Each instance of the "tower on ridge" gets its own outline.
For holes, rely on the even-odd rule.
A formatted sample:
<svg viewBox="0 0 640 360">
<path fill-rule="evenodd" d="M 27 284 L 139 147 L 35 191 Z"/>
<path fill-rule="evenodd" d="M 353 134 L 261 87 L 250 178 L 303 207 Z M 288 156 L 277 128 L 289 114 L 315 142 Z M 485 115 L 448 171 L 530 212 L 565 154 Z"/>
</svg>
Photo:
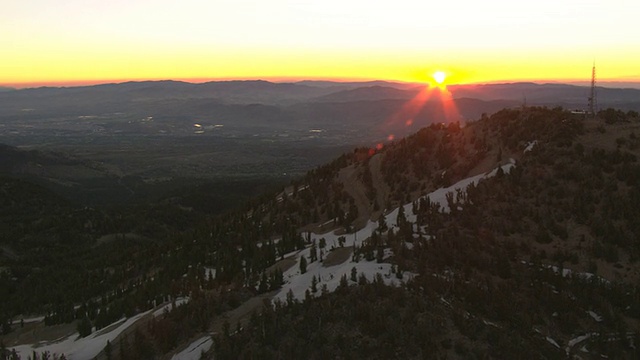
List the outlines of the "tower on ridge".
<svg viewBox="0 0 640 360">
<path fill-rule="evenodd" d="M 594 117 L 596 116 L 597 107 L 596 96 L 595 81 L 596 83 L 596 74 L 595 61 L 592 68 L 592 74 L 590 91 L 590 95 L 588 99 L 588 110 L 590 115 Z"/>
</svg>

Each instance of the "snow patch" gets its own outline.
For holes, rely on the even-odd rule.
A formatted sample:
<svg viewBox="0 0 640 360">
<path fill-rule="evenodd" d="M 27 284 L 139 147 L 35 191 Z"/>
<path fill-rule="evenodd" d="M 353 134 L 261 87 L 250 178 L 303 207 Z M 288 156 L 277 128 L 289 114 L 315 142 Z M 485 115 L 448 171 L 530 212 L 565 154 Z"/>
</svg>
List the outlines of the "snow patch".
<svg viewBox="0 0 640 360">
<path fill-rule="evenodd" d="M 422 198 L 428 198 L 430 202 L 439 204 L 441 209 L 445 213 L 449 213 L 450 211 L 446 197 L 450 193 L 456 194 L 459 191 L 465 191 L 471 185 L 477 185 L 479 181 L 496 176 L 500 167 L 505 174 L 508 174 L 515 165 L 515 159 L 510 159 L 509 163 L 496 168 L 490 172 L 485 174 L 481 174 L 461 180 L 454 184 L 448 187 L 438 189 L 430 193 Z M 397 227 L 397 216 L 399 212 L 399 208 L 398 207 L 385 216 L 388 228 Z M 417 219 L 416 215 L 412 212 L 413 203 L 408 203 L 403 206 L 405 217 L 408 222 L 415 223 Z"/>
<path fill-rule="evenodd" d="M 524 153 L 531 151 L 537 144 L 539 142 L 536 140 L 532 141 L 527 143 L 525 148 L 523 152 Z"/>
<path fill-rule="evenodd" d="M 589 280 L 596 275 L 592 273 L 586 272 L 574 272 L 573 270 L 566 268 L 562 268 L 552 265 L 547 265 L 543 264 L 542 266 L 553 271 L 557 274 L 562 274 L 563 277 L 568 277 L 572 275 L 585 280 Z M 534 264 L 530 262 L 522 261 L 521 263 L 526 265 L 533 266 Z M 599 280 L 606 282 L 608 282 L 605 278 L 598 277 Z"/>
<path fill-rule="evenodd" d="M 553 339 L 547 336 L 546 339 L 549 343 L 553 345 L 557 348 L 560 349 L 560 347 L 558 343 Z"/>
<path fill-rule="evenodd" d="M 599 315 L 592 311 L 587 311 L 588 314 L 597 322 L 601 322 L 603 321 L 603 317 Z"/>
<path fill-rule="evenodd" d="M 300 273 L 299 265 L 293 267 L 286 271 L 283 275 L 285 282 L 278 294 L 274 296 L 274 300 L 278 299 L 285 302 L 287 294 L 290 290 L 296 299 L 301 300 L 305 298 L 305 293 L 307 289 L 311 292 L 311 285 L 314 275 L 318 283 L 316 292 L 310 294 L 314 296 L 321 294 L 321 289 L 325 284 L 329 292 L 335 291 L 339 286 L 341 278 L 345 275 L 350 281 L 352 269 L 355 268 L 357 273 L 357 278 L 364 274 L 368 281 L 372 282 L 379 273 L 382 277 L 384 282 L 388 285 L 398 285 L 402 282 L 408 281 L 415 274 L 405 271 L 400 279 L 392 271 L 393 265 L 388 263 L 378 263 L 374 261 L 365 261 L 361 260 L 358 262 L 350 261 L 346 261 L 341 264 L 325 268 L 321 262 L 316 261 L 307 265 L 307 271 L 303 274 Z"/>
<path fill-rule="evenodd" d="M 217 274 L 217 269 L 212 267 L 204 267 L 205 273 L 205 280 L 213 280 L 216 278 Z"/>
<path fill-rule="evenodd" d="M 575 338 L 568 341 L 567 346 L 565 349 L 565 352 L 568 356 L 572 347 L 573 348 L 576 345 L 590 338 L 591 338 L 592 334 L 586 334 Z M 582 347 L 586 349 L 584 346 Z"/>
<path fill-rule="evenodd" d="M 572 347 L 579 343 L 584 341 L 588 339 L 593 335 L 591 334 L 585 334 L 570 340 L 569 339 L 568 346 L 568 347 Z"/>
<path fill-rule="evenodd" d="M 45 316 L 39 316 L 37 317 L 30 318 L 24 319 L 19 319 L 13 320 L 12 324 L 18 324 L 22 321 L 24 324 L 36 322 L 40 322 L 44 321 Z"/>
<path fill-rule="evenodd" d="M 486 325 L 491 326 L 498 328 L 500 327 L 496 324 L 490 321 L 486 320 L 483 319 L 483 323 Z"/>
</svg>

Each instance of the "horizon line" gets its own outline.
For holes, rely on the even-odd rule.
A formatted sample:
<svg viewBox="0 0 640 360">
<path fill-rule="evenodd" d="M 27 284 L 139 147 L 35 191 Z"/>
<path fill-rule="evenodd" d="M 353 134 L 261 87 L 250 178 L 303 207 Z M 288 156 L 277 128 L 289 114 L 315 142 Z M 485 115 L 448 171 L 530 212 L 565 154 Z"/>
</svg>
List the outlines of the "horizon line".
<svg viewBox="0 0 640 360">
<path fill-rule="evenodd" d="M 49 87 L 56 88 L 66 88 L 90 86 L 113 84 L 120 84 L 132 82 L 161 82 L 166 81 L 181 82 L 195 84 L 201 84 L 211 82 L 240 81 L 263 81 L 275 83 L 297 83 L 305 81 L 323 81 L 340 83 L 357 82 L 365 83 L 368 82 L 385 82 L 421 85 L 428 85 L 428 83 L 419 81 L 410 81 L 395 79 L 371 78 L 351 78 L 329 77 L 297 77 L 275 76 L 268 76 L 266 77 L 222 77 L 172 78 L 128 78 L 114 79 L 41 81 L 19 82 L 8 82 L 0 83 L 0 87 L 10 88 L 18 90 Z M 464 82 L 447 84 L 447 86 L 478 85 L 506 84 L 521 83 L 550 84 L 564 84 L 571 85 L 584 84 L 589 85 L 591 80 L 579 79 L 505 79 L 498 80 L 471 82 Z M 640 86 L 640 77 L 635 77 L 626 79 L 615 78 L 611 79 L 598 79 L 597 83 L 616 84 L 635 84 Z"/>
</svg>

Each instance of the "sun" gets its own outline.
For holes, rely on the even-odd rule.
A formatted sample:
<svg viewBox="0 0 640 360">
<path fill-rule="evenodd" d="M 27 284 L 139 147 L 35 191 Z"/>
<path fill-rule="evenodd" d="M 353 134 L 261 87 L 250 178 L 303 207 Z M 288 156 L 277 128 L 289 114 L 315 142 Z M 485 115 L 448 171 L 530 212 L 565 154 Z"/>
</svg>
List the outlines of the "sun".
<svg viewBox="0 0 640 360">
<path fill-rule="evenodd" d="M 435 81 L 438 85 L 442 85 L 444 82 L 446 78 L 446 73 L 442 71 L 435 71 L 432 76 Z"/>
</svg>

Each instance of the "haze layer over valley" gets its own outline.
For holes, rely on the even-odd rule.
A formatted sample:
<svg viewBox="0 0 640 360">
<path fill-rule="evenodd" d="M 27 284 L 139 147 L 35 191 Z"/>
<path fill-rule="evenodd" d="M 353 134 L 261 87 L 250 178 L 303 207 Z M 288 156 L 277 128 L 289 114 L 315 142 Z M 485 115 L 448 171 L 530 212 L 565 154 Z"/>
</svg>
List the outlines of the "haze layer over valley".
<svg viewBox="0 0 640 360">
<path fill-rule="evenodd" d="M 48 161 L 34 161 L 15 165 L 8 172 L 48 179 L 59 192 L 84 194 L 83 201 L 91 204 L 147 198 L 177 187 L 177 179 L 195 179 L 200 183 L 213 180 L 237 179 L 250 182 L 257 178 L 286 181 L 356 146 L 374 146 L 409 134 L 431 123 L 464 121 L 511 106 L 526 103 L 583 109 L 588 88 L 567 85 L 522 83 L 490 85 L 451 86 L 449 90 L 432 89 L 418 84 L 384 82 L 340 83 L 336 82 L 304 81 L 297 83 L 274 83 L 263 81 L 232 81 L 195 84 L 171 81 L 137 82 L 66 88 L 37 88 L 0 92 L 0 143 L 21 149 L 53 152 Z M 623 109 L 639 109 L 639 89 L 599 89 L 601 106 L 614 105 Z M 105 191 L 100 183 L 108 183 L 115 191 Z"/>
</svg>

